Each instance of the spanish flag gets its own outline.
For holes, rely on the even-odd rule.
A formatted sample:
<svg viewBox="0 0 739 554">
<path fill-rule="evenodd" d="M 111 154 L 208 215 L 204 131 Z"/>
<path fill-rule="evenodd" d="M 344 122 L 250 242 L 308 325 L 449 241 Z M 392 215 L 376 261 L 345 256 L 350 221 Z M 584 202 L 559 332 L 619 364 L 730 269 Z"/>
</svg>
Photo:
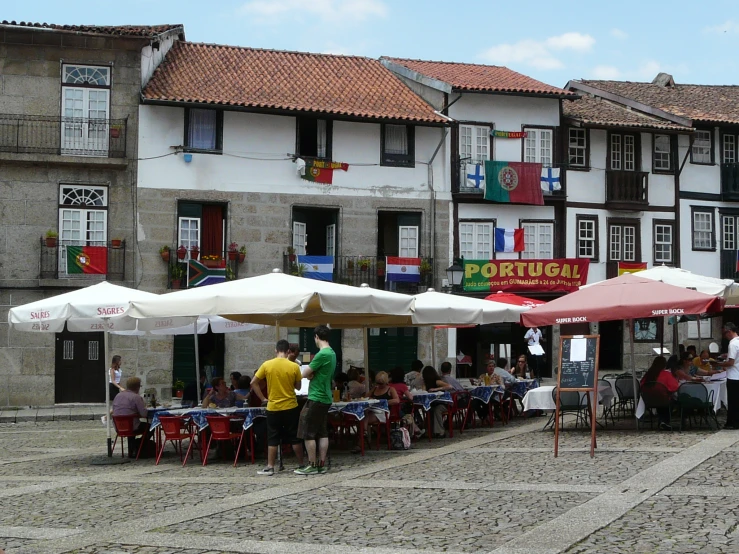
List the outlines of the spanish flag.
<svg viewBox="0 0 739 554">
<path fill-rule="evenodd" d="M 106 246 L 66 246 L 67 252 L 67 274 L 107 274 L 107 257 L 108 251 Z"/>
<path fill-rule="evenodd" d="M 626 273 L 635 273 L 647 269 L 647 262 L 618 262 L 618 277 Z"/>
</svg>

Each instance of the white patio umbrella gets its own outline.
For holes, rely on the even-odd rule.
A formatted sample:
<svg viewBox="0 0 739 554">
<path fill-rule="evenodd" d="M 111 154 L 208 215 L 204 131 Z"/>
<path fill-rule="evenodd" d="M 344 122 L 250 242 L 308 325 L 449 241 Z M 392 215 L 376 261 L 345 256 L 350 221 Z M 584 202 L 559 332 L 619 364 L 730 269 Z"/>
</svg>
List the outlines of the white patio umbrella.
<svg viewBox="0 0 739 554">
<path fill-rule="evenodd" d="M 129 318 L 128 313 L 133 300 L 144 300 L 156 298 L 155 294 L 112 284 L 107 282 L 101 282 L 87 287 L 9 309 L 8 320 L 11 328 L 22 331 L 48 333 L 62 332 L 66 323 L 69 331 L 78 332 L 102 331 L 104 335 L 106 414 L 110 413 L 110 398 L 108 368 L 109 352 L 108 335 L 111 330 L 136 329 L 136 320 Z M 106 417 L 106 423 L 108 446 L 108 456 L 112 456 L 110 417 Z"/>
</svg>

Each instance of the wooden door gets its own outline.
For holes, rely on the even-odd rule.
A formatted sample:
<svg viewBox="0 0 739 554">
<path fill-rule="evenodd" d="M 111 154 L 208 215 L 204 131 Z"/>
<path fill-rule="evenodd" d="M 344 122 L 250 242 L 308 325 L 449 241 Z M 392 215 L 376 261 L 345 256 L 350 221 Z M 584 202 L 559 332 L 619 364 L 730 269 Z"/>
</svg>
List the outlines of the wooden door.
<svg viewBox="0 0 739 554">
<path fill-rule="evenodd" d="M 104 343 L 103 333 L 72 333 L 65 331 L 57 334 L 55 344 L 55 403 L 99 403 L 105 401 L 105 388 L 108 382 L 108 377 L 106 371 L 107 366 L 104 357 Z"/>
<path fill-rule="evenodd" d="M 410 327 L 404 328 L 382 328 L 369 330 L 369 348 L 370 368 L 376 373 L 380 371 L 388 371 L 394 367 L 399 366 L 406 372 L 410 371 L 411 363 L 417 358 L 418 342 L 418 329 Z"/>
</svg>

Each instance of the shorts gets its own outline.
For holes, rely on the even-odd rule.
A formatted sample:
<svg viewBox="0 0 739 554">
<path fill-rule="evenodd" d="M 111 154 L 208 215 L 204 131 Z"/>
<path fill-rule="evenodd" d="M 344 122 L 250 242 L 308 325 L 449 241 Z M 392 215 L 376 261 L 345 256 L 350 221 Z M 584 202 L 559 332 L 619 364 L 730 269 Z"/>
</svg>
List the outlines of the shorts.
<svg viewBox="0 0 739 554">
<path fill-rule="evenodd" d="M 296 444 L 300 442 L 296 436 L 298 421 L 300 415 L 299 408 L 296 407 L 291 409 L 278 411 L 267 411 L 267 440 L 268 446 L 278 446 L 281 444 Z"/>
<path fill-rule="evenodd" d="M 297 434 L 298 438 L 305 440 L 314 440 L 328 437 L 328 431 L 327 427 L 328 413 L 331 405 L 308 400 L 300 413 L 298 429 Z"/>
</svg>

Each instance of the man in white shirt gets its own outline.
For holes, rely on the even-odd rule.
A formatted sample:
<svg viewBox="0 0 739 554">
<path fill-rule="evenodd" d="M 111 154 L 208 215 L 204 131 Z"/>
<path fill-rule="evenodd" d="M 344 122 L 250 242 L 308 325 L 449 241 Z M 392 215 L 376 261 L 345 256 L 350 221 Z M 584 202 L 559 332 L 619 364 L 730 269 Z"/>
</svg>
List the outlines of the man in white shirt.
<svg viewBox="0 0 739 554">
<path fill-rule="evenodd" d="M 727 419 L 724 429 L 739 430 L 739 335 L 737 332 L 737 326 L 730 322 L 726 322 L 723 327 L 723 334 L 729 341 L 727 358 L 724 362 L 714 361 L 710 363 L 716 367 L 725 368 L 727 376 Z"/>
<path fill-rule="evenodd" d="M 529 346 L 540 346 L 541 341 L 543 338 L 542 332 L 535 326 L 527 330 L 524 338 Z M 533 377 L 540 378 L 540 368 L 542 364 L 542 356 L 534 354 L 533 352 L 529 351 L 531 355 L 530 360 L 532 361 L 530 370 L 534 373 Z"/>
</svg>

